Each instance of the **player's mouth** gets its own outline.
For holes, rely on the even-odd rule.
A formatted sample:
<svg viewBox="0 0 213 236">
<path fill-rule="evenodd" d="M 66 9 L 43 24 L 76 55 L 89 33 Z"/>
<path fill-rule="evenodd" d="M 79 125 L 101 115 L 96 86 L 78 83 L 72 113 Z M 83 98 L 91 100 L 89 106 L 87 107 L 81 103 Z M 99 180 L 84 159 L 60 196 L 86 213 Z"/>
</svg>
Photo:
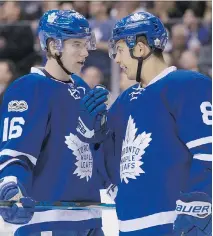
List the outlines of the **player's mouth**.
<svg viewBox="0 0 213 236">
<path fill-rule="evenodd" d="M 85 62 L 85 60 L 81 61 L 78 61 L 77 63 L 83 66 Z"/>
<path fill-rule="evenodd" d="M 127 73 L 127 67 L 126 67 L 122 65 L 120 65 L 120 67 L 125 74 Z"/>
</svg>

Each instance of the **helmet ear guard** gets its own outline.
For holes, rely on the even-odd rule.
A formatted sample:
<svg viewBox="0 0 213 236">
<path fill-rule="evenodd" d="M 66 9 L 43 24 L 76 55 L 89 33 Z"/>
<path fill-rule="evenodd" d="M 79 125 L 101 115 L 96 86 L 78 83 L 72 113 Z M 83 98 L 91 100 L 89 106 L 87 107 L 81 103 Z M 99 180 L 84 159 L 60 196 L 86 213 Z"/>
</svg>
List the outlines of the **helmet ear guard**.
<svg viewBox="0 0 213 236">
<path fill-rule="evenodd" d="M 62 43 L 63 44 L 61 40 L 59 39 L 53 39 L 52 37 L 51 41 L 49 41 L 50 39 L 47 40 L 46 52 L 47 51 L 49 51 L 50 45 L 50 43 L 52 47 L 60 53 L 61 52 L 62 52 L 63 47 Z"/>
<path fill-rule="evenodd" d="M 62 52 L 63 48 L 63 43 L 61 39 L 55 39 L 53 40 L 54 46 L 53 44 L 54 49 L 59 50 L 57 51 Z"/>
</svg>

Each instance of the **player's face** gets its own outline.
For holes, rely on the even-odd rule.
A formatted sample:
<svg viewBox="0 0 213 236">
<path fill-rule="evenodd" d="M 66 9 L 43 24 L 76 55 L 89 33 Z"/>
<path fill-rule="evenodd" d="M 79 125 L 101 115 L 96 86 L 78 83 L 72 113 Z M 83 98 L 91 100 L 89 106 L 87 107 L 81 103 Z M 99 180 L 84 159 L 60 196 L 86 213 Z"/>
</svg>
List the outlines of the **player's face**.
<svg viewBox="0 0 213 236">
<path fill-rule="evenodd" d="M 69 39 L 65 41 L 64 41 L 62 57 L 62 61 L 65 67 L 66 68 L 70 71 L 74 73 L 79 74 L 83 66 L 87 56 L 88 56 L 88 43 L 87 39 Z"/>
<path fill-rule="evenodd" d="M 128 79 L 135 80 L 137 71 L 138 61 L 132 58 L 130 54 L 129 49 L 125 42 L 121 40 L 116 43 L 116 51 L 117 53 L 115 58 L 115 62 L 119 64 L 125 74 L 127 75 Z"/>
</svg>

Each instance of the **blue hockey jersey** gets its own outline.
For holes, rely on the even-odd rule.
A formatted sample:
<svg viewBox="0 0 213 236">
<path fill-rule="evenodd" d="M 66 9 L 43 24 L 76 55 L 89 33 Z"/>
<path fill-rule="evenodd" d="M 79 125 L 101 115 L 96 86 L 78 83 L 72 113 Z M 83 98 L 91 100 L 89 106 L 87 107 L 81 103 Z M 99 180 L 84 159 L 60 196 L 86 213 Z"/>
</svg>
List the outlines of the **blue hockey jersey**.
<svg viewBox="0 0 213 236">
<path fill-rule="evenodd" d="M 105 159 L 109 175 L 113 183 L 118 184 L 118 192 L 116 200 L 116 206 L 119 223 L 120 235 L 143 236 L 164 236 L 172 234 L 173 224 L 176 217 L 175 210 L 176 202 L 179 198 L 180 191 L 186 192 L 197 191 L 207 192 L 211 196 L 211 127 L 212 123 L 211 86 L 211 80 L 205 76 L 199 73 L 190 71 L 178 70 L 174 67 L 169 67 L 151 81 L 149 85 L 145 88 L 141 88 L 138 84 L 131 87 L 121 94 L 109 110 L 108 119 L 108 124 L 112 132 L 112 138 L 105 142 Z"/>
<path fill-rule="evenodd" d="M 104 180 L 101 173 L 105 168 L 100 169 L 93 158 L 93 147 L 86 143 L 82 142 L 77 138 L 76 133 L 77 120 L 79 115 L 79 101 L 90 88 L 82 79 L 74 75 L 72 76 L 73 80 L 66 83 L 54 79 L 44 71 L 34 68 L 32 73 L 21 78 L 14 82 L 7 90 L 4 97 L 1 114 L 0 133 L 0 178 L 9 175 L 16 176 L 25 187 L 30 197 L 38 201 L 93 201 L 100 202 L 100 196 L 99 189 L 103 188 Z M 101 227 L 101 212 L 98 210 L 85 211 L 87 210 L 73 211 L 50 210 L 43 212 L 35 213 L 33 218 L 28 225 L 37 224 L 41 223 L 39 227 L 44 230 L 65 229 L 75 230 Z M 103 158 L 96 158 L 100 160 Z"/>
</svg>

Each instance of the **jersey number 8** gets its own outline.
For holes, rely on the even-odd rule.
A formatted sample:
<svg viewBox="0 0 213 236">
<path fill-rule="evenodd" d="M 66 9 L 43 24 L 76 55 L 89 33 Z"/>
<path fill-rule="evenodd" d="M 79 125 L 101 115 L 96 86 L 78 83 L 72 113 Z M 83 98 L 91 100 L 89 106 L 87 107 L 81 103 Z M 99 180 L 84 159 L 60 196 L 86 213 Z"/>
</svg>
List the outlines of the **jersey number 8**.
<svg viewBox="0 0 213 236">
<path fill-rule="evenodd" d="M 212 106 L 210 102 L 206 101 L 204 102 L 202 102 L 200 106 L 200 109 L 203 115 L 202 116 L 203 122 L 207 125 L 212 125 Z"/>
</svg>

